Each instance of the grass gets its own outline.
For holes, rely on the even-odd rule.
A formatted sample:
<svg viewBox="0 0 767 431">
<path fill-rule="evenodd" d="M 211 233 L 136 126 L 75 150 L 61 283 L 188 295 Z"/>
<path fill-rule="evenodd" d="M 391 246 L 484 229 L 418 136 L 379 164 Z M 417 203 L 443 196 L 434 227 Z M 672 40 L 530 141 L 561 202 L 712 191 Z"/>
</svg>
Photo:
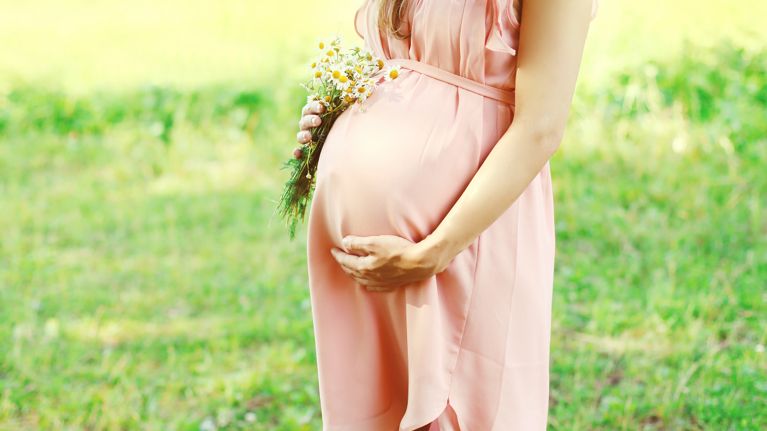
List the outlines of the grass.
<svg viewBox="0 0 767 431">
<path fill-rule="evenodd" d="M 585 96 L 578 104 L 568 140 L 554 160 L 558 223 L 558 260 L 553 351 L 553 429 L 761 429 L 767 426 L 764 347 L 765 282 L 767 278 L 767 226 L 764 215 L 767 179 L 761 166 L 767 156 L 767 129 L 757 118 L 764 117 L 767 95 L 762 81 L 767 64 L 767 53 L 749 54 L 743 50 L 722 45 L 708 51 L 690 49 L 672 64 L 649 64 L 645 71 L 624 73 L 591 98 Z"/>
<path fill-rule="evenodd" d="M 0 2 L 0 252 L 0 430 L 313 430 L 321 428 L 303 235 L 291 243 L 272 211 L 285 176 L 277 168 L 290 151 L 302 94 L 290 84 L 305 51 L 301 41 L 319 31 L 301 25 L 311 15 L 330 23 L 346 21 L 326 5 L 305 5 L 285 27 L 276 21 L 285 7 L 233 0 L 213 9 L 207 2 L 133 2 L 129 9 L 116 2 Z M 767 428 L 767 373 L 765 324 L 767 265 L 767 139 L 767 55 L 744 30 L 753 28 L 763 4 L 729 6 L 730 22 L 718 21 L 720 1 L 692 9 L 688 0 L 670 6 L 657 1 L 621 6 L 605 1 L 595 25 L 565 142 L 552 161 L 558 232 L 552 357 L 551 430 L 754 430 Z M 734 42 L 718 45 L 712 28 Z M 667 24 L 686 14 L 694 18 L 675 27 Z M 59 35 L 53 45 L 39 27 Z M 638 31 L 652 19 L 666 24 Z M 106 39 L 117 51 L 104 49 Z"/>
</svg>

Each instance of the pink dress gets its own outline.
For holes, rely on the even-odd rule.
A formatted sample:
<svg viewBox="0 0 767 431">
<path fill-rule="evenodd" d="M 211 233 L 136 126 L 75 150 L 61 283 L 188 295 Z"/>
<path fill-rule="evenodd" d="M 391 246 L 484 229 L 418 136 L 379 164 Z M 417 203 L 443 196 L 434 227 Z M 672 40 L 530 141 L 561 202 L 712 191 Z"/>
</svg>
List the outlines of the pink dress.
<svg viewBox="0 0 767 431">
<path fill-rule="evenodd" d="M 399 79 L 381 84 L 365 103 L 364 111 L 354 107 L 343 113 L 331 129 L 319 161 L 314 194 L 308 217 L 307 255 L 321 406 L 324 431 L 411 431 L 432 423 L 430 430 L 493 431 L 545 430 L 547 419 L 549 376 L 549 341 L 555 245 L 554 213 L 549 163 L 544 166 L 520 197 L 440 274 L 391 292 L 369 292 L 344 273 L 329 251 L 346 235 L 398 235 L 417 243 L 437 227 L 514 118 L 513 93 L 520 17 L 516 0 L 411 0 L 404 24 L 411 36 L 403 41 L 379 32 L 376 22 L 377 2 L 369 0 L 355 14 L 355 27 L 369 49 L 377 55 L 405 67 Z"/>
</svg>

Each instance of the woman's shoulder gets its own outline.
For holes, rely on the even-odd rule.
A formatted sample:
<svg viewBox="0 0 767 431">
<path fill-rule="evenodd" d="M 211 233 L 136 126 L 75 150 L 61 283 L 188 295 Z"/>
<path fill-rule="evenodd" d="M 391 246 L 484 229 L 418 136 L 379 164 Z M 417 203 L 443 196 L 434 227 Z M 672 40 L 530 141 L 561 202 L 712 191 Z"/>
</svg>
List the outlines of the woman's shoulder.
<svg viewBox="0 0 767 431">
<path fill-rule="evenodd" d="M 513 26 L 518 27 L 521 20 L 521 16 L 523 0 L 490 0 L 496 2 L 500 10 L 504 10 L 508 15 L 509 20 Z M 599 7 L 599 0 L 592 0 L 591 17 L 593 19 L 595 18 Z"/>
</svg>

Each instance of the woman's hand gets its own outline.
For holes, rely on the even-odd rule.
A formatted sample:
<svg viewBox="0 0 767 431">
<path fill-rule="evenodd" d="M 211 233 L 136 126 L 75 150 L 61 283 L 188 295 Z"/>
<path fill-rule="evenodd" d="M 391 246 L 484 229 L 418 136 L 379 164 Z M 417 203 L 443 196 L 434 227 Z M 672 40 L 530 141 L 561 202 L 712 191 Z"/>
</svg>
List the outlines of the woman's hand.
<svg viewBox="0 0 767 431">
<path fill-rule="evenodd" d="M 311 129 L 320 125 L 321 121 L 319 114 L 322 114 L 325 110 L 325 106 L 317 101 L 306 103 L 302 110 L 302 116 L 299 121 L 299 126 L 300 130 L 297 134 L 297 141 L 302 144 L 309 142 L 312 136 Z"/>
<path fill-rule="evenodd" d="M 346 251 L 333 247 L 331 252 L 344 271 L 357 282 L 362 285 L 369 291 L 391 291 L 409 284 L 426 279 L 444 270 L 452 258 L 450 254 L 445 253 L 431 241 L 424 240 L 416 243 L 402 237 L 391 235 L 369 236 L 363 237 L 350 235 L 343 238 L 343 244 Z"/>
</svg>

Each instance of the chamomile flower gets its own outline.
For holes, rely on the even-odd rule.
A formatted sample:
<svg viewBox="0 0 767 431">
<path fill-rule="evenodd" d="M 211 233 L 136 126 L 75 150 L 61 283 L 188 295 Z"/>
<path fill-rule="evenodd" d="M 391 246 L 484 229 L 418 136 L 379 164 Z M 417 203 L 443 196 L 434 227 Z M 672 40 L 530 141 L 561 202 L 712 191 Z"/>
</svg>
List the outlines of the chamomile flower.
<svg viewBox="0 0 767 431">
<path fill-rule="evenodd" d="M 401 70 L 400 66 L 396 65 L 393 65 L 388 68 L 386 72 L 385 77 L 386 81 L 391 81 L 399 77 Z"/>
<path fill-rule="evenodd" d="M 363 82 L 357 84 L 354 89 L 354 95 L 360 102 L 364 102 L 372 92 L 372 87 L 369 82 Z"/>
<path fill-rule="evenodd" d="M 345 76 L 345 73 L 339 68 L 333 68 L 328 71 L 330 79 L 334 82 L 337 83 L 339 82 L 342 76 Z"/>
<path fill-rule="evenodd" d="M 336 87 L 337 89 L 342 91 L 346 89 L 351 86 L 353 81 L 347 76 L 347 75 L 343 74 L 335 81 L 336 83 Z"/>
</svg>

